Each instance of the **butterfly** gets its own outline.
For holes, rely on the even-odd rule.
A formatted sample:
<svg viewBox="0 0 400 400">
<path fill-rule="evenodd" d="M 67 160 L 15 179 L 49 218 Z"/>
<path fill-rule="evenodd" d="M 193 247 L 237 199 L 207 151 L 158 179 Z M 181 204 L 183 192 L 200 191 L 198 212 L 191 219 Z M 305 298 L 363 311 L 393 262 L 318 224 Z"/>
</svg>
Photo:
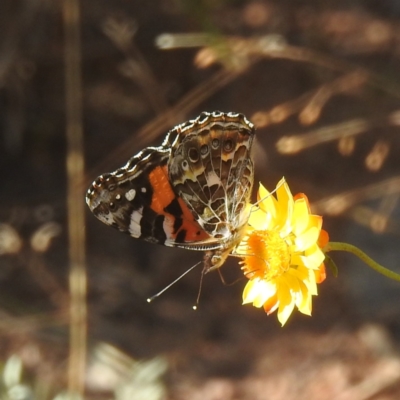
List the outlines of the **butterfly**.
<svg viewBox="0 0 400 400">
<path fill-rule="evenodd" d="M 134 156 L 122 167 L 113 172 L 102 174 L 93 182 L 87 192 L 86 201 L 93 214 L 102 222 L 132 236 L 149 242 L 204 252 L 204 273 L 220 267 L 235 249 L 243 236 L 250 213 L 250 199 L 254 178 L 254 164 L 251 151 L 255 135 L 255 127 L 244 115 L 232 112 L 226 113 L 216 111 L 211 113 L 203 112 L 195 119 L 176 126 L 168 132 L 161 146 L 157 147 L 147 147 Z"/>
</svg>

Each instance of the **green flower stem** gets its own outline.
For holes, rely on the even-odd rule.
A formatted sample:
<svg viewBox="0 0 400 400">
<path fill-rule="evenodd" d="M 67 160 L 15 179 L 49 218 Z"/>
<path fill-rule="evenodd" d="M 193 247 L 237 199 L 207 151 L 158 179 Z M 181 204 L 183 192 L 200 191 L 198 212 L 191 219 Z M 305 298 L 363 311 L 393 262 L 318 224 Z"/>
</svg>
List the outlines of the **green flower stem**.
<svg viewBox="0 0 400 400">
<path fill-rule="evenodd" d="M 384 267 L 376 262 L 358 248 L 350 244 L 339 242 L 329 242 L 323 250 L 326 253 L 332 251 L 344 251 L 352 253 L 359 258 L 370 267 L 379 273 L 389 278 L 400 282 L 400 275 Z"/>
</svg>

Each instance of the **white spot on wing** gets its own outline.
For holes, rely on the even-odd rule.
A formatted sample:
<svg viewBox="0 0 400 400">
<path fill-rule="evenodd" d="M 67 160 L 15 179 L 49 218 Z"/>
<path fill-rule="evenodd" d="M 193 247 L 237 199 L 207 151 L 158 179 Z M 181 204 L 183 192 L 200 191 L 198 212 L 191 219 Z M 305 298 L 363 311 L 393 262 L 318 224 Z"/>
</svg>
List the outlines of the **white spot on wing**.
<svg viewBox="0 0 400 400">
<path fill-rule="evenodd" d="M 146 187 L 142 187 L 141 190 L 142 193 L 146 193 L 147 191 Z"/>
<path fill-rule="evenodd" d="M 125 196 L 128 201 L 132 201 L 135 198 L 136 194 L 136 190 L 134 189 L 130 189 L 125 195 Z"/>
<path fill-rule="evenodd" d="M 112 225 L 114 223 L 114 219 L 112 213 L 108 213 L 106 214 L 102 214 L 97 216 L 99 219 L 107 225 Z"/>
<path fill-rule="evenodd" d="M 137 238 L 141 236 L 141 230 L 140 223 L 143 216 L 142 214 L 143 212 L 143 207 L 142 207 L 137 210 L 132 212 L 131 217 L 129 228 L 130 235 Z"/>
<path fill-rule="evenodd" d="M 221 185 L 221 181 L 220 179 L 214 171 L 211 171 L 207 176 L 207 182 L 208 186 L 219 185 Z"/>
<path fill-rule="evenodd" d="M 172 234 L 174 230 L 174 223 L 175 219 L 170 217 L 167 215 L 164 220 L 163 225 L 163 229 L 166 235 L 166 239 L 167 241 L 174 240 L 174 238 Z"/>
</svg>

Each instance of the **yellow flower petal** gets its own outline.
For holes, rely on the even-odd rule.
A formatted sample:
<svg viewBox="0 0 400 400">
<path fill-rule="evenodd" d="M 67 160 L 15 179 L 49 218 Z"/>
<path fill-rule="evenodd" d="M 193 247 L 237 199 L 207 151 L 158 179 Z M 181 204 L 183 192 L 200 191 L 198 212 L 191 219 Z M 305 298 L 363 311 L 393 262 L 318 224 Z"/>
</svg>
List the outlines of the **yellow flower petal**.
<svg viewBox="0 0 400 400">
<path fill-rule="evenodd" d="M 252 210 L 250 215 L 249 218 L 248 222 L 254 229 L 259 230 L 264 230 L 268 229 L 269 224 L 271 220 L 271 214 L 268 213 L 264 210 L 260 208 L 255 208 L 257 209 Z"/>
<path fill-rule="evenodd" d="M 291 255 L 291 259 L 290 263 L 293 268 L 297 266 L 304 266 L 304 257 L 301 252 L 295 253 L 293 252 Z"/>
<path fill-rule="evenodd" d="M 309 269 L 308 272 L 309 272 L 308 276 L 308 280 L 305 280 L 304 283 L 306 284 L 311 295 L 318 295 L 318 293 L 316 279 L 314 271 Z"/>
<path fill-rule="evenodd" d="M 289 288 L 285 282 L 280 282 L 280 287 L 278 293 L 279 304 L 278 311 L 278 319 L 282 326 L 284 326 L 294 309 L 295 305 L 295 299 L 291 296 Z"/>
<path fill-rule="evenodd" d="M 258 308 L 263 306 L 264 303 L 271 297 L 275 295 L 276 291 L 276 287 L 268 281 L 258 279 L 253 281 L 249 281 L 246 286 L 243 295 L 243 304 L 253 303 L 254 306 Z"/>
<path fill-rule="evenodd" d="M 291 268 L 289 272 L 293 275 L 297 277 L 300 281 L 305 281 L 308 279 L 309 273 L 309 269 L 306 267 L 302 265 L 300 265 L 295 268 Z"/>
<path fill-rule="evenodd" d="M 301 301 L 299 298 L 299 303 L 296 303 L 298 310 L 302 313 L 306 315 L 311 315 L 312 307 L 312 303 L 311 299 L 312 299 L 311 295 L 308 290 L 307 286 L 301 281 L 299 281 L 299 285 L 301 290 Z"/>
<path fill-rule="evenodd" d="M 309 215 L 309 223 L 307 228 L 309 228 L 313 226 L 315 227 L 320 231 L 322 227 L 322 223 L 323 221 L 321 216 L 315 215 Z"/>
<path fill-rule="evenodd" d="M 254 298 L 257 296 L 257 292 L 255 288 L 255 285 L 257 281 L 251 280 L 250 279 L 247 283 L 243 292 L 243 304 L 247 304 L 253 302 Z"/>
<path fill-rule="evenodd" d="M 265 213 L 270 214 L 270 215 L 273 220 L 276 218 L 277 212 L 277 208 L 278 204 L 277 201 L 273 195 L 261 184 L 260 183 L 259 190 L 257 196 L 257 201 L 259 206 Z"/>
<path fill-rule="evenodd" d="M 276 194 L 277 196 L 277 214 L 275 220 L 276 220 L 275 224 L 276 228 L 284 230 L 286 232 L 290 232 L 291 228 L 290 223 L 293 210 L 294 201 L 289 188 L 285 180 L 281 179 L 277 186 Z"/>
<path fill-rule="evenodd" d="M 308 205 L 305 199 L 303 198 L 295 201 L 294 206 L 292 218 L 292 224 L 293 230 L 292 228 L 293 233 L 297 236 L 304 232 L 309 225 Z"/>
<path fill-rule="evenodd" d="M 299 292 L 300 292 L 299 280 L 296 276 L 291 273 L 291 270 L 290 270 L 280 278 L 280 280 L 284 280 L 287 285 L 290 289 L 290 293 L 292 294 L 296 294 Z"/>
<path fill-rule="evenodd" d="M 303 261 L 304 265 L 311 269 L 318 269 L 325 259 L 325 255 L 322 251 L 317 245 L 313 245 L 305 251 L 305 256 L 303 256 Z"/>
<path fill-rule="evenodd" d="M 307 249 L 313 245 L 318 241 L 319 235 L 319 230 L 315 227 L 311 227 L 300 235 L 296 237 L 295 242 L 296 245 L 299 251 L 303 251 Z"/>
</svg>

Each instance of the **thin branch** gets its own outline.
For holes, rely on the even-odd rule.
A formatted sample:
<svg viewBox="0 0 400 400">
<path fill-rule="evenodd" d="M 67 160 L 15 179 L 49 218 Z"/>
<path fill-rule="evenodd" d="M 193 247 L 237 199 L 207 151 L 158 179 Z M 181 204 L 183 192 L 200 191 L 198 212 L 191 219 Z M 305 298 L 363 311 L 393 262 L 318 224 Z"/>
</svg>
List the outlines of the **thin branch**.
<svg viewBox="0 0 400 400">
<path fill-rule="evenodd" d="M 87 282 L 85 260 L 84 192 L 80 183 L 83 181 L 84 173 L 82 107 L 81 61 L 80 18 L 79 0 L 63 0 L 63 19 L 65 34 L 65 73 L 66 95 L 66 118 L 67 152 L 68 206 L 69 247 L 70 267 L 69 279 L 70 301 L 70 348 L 68 370 L 68 389 L 71 397 L 76 395 L 83 399 L 84 395 L 85 370 L 86 368 L 87 310 L 86 300 Z"/>
</svg>

